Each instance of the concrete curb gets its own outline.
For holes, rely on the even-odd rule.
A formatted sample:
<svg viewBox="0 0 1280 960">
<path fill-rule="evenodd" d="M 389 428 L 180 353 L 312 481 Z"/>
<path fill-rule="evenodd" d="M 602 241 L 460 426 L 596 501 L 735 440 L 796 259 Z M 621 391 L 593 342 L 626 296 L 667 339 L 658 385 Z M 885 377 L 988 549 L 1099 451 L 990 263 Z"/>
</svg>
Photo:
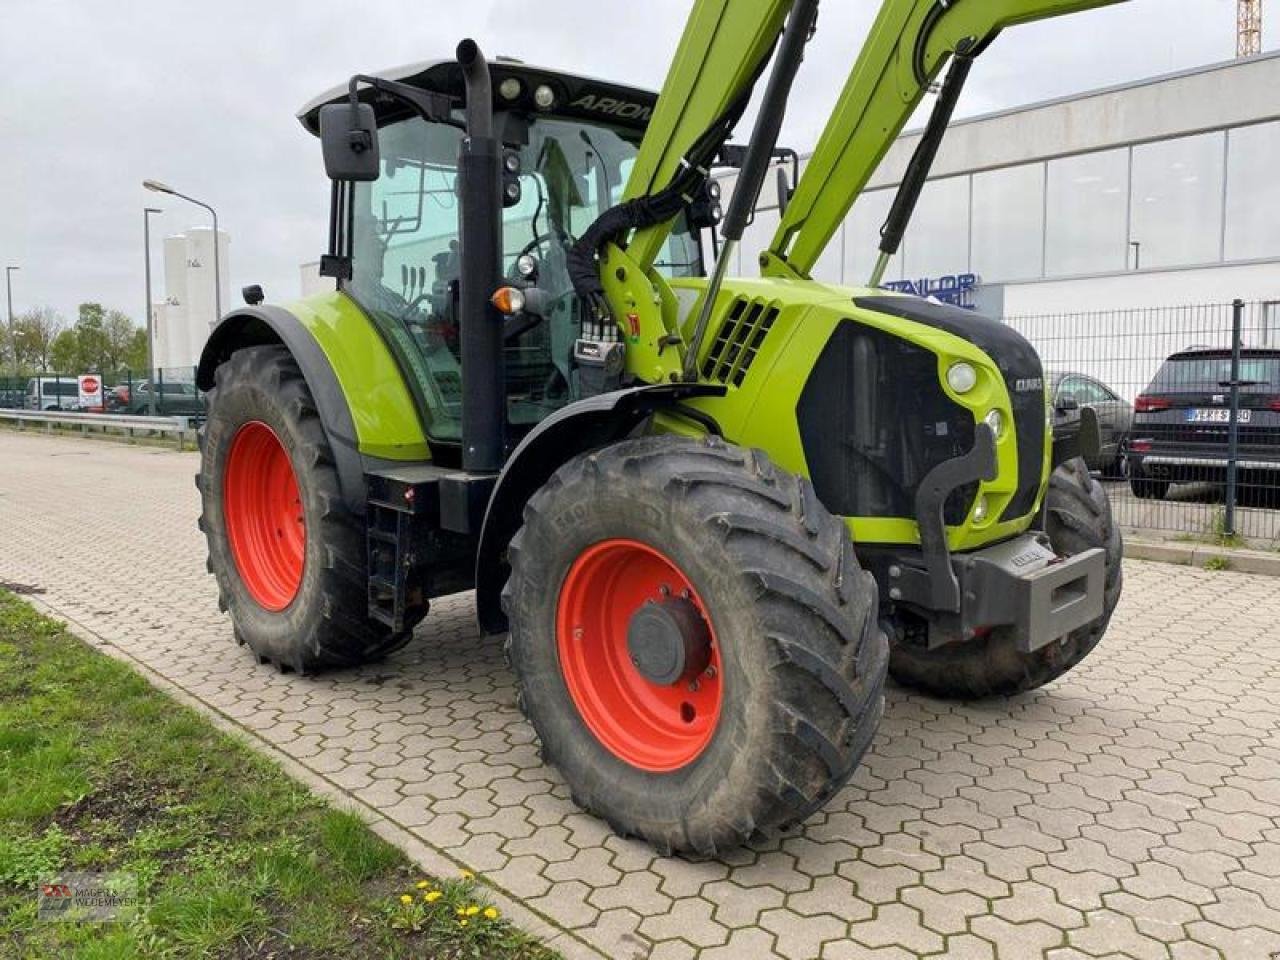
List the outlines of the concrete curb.
<svg viewBox="0 0 1280 960">
<path fill-rule="evenodd" d="M 1125 558 L 1157 561 L 1187 566 L 1204 567 L 1211 561 L 1217 565 L 1225 562 L 1225 569 L 1237 572 L 1280 577 L 1280 552 L 1269 552 L 1227 547 L 1191 542 L 1145 540 L 1140 538 L 1126 535 L 1124 546 Z"/>
</svg>

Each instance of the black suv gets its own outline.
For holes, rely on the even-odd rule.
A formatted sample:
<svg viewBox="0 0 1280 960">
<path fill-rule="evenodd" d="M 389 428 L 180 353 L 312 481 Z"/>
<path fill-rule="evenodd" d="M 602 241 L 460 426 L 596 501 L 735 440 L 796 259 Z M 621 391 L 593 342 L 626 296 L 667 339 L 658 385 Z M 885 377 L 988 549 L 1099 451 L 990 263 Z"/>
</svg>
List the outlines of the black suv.
<svg viewBox="0 0 1280 960">
<path fill-rule="evenodd" d="M 1131 488 L 1137 497 L 1163 498 L 1171 483 L 1222 482 L 1226 477 L 1230 407 L 1231 351 L 1223 348 L 1193 348 L 1168 357 L 1144 392 L 1137 397 L 1128 456 Z M 1280 487 L 1280 349 L 1245 348 L 1241 351 L 1238 432 L 1238 469 L 1241 483 L 1273 489 Z"/>
</svg>

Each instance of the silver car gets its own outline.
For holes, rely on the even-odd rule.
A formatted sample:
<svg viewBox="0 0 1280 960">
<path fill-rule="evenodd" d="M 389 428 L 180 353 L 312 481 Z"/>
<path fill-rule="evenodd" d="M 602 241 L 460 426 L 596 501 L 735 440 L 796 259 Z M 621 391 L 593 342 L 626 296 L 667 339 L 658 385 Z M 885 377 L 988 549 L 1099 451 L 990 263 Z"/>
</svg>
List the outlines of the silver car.
<svg viewBox="0 0 1280 960">
<path fill-rule="evenodd" d="M 1089 464 L 1107 476 L 1118 477 L 1123 475 L 1127 441 L 1132 427 L 1134 410 L 1132 405 L 1120 397 L 1110 388 L 1093 377 L 1071 370 L 1052 369 L 1047 371 L 1053 403 L 1055 425 L 1079 417 L 1079 409 L 1087 406 L 1093 408 L 1097 415 L 1101 436 L 1101 451 L 1099 462 Z"/>
</svg>

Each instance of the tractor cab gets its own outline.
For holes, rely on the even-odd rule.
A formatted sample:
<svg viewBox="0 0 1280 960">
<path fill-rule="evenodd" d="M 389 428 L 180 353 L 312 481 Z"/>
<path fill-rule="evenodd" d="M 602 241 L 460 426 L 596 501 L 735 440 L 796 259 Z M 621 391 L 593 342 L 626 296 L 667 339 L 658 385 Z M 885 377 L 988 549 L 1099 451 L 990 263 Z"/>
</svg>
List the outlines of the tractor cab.
<svg viewBox="0 0 1280 960">
<path fill-rule="evenodd" d="M 591 341 L 615 337 L 615 331 L 594 329 L 574 291 L 565 258 L 584 230 L 621 199 L 657 96 L 653 93 L 498 59 L 490 65 L 493 132 L 502 145 L 500 282 L 508 291 L 501 307 L 509 316 L 503 330 L 502 365 L 506 402 L 505 437 L 515 441 L 554 410 L 599 389 L 588 368 L 573 362 L 574 347 L 586 331 Z M 387 71 L 371 78 L 413 88 L 430 96 L 435 116 L 411 108 L 404 99 L 369 85 L 359 91 L 359 101 L 371 105 L 376 126 L 377 177 L 353 182 L 349 195 L 335 190 L 334 218 L 345 216 L 347 236 L 332 274 L 379 328 L 407 376 L 436 457 L 462 441 L 463 397 L 461 283 L 475 258 L 462 256 L 462 235 L 466 202 L 459 176 L 459 155 L 466 132 L 467 86 L 458 61 L 439 61 Z M 704 272 L 700 239 L 681 215 L 654 267 L 669 277 L 699 276 Z M 343 85 L 313 100 L 298 115 L 307 130 L 320 135 L 322 107 L 348 102 L 349 88 Z"/>
</svg>

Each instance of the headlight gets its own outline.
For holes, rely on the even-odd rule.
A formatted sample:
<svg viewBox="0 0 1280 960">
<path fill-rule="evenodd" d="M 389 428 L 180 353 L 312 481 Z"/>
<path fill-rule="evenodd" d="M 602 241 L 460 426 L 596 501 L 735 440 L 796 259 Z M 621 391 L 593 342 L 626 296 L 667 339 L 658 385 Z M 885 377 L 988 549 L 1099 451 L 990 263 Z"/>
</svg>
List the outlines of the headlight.
<svg viewBox="0 0 1280 960">
<path fill-rule="evenodd" d="M 517 258 L 515 266 L 518 273 L 521 277 L 527 280 L 533 278 L 537 271 L 538 265 L 536 258 L 529 254 L 523 254 Z"/>
<path fill-rule="evenodd" d="M 517 98 L 521 92 L 522 86 L 519 80 L 513 77 L 508 77 L 499 85 L 499 91 L 502 97 L 507 100 L 513 100 Z"/>
<path fill-rule="evenodd" d="M 964 361 L 960 361 L 951 365 L 946 374 L 947 383 L 955 393 L 960 394 L 967 393 L 977 385 L 977 371 L 972 365 Z"/>
<path fill-rule="evenodd" d="M 997 409 L 993 409 L 988 412 L 983 421 L 991 430 L 995 439 L 999 439 L 1002 435 L 1004 424 L 1003 414 Z"/>
<path fill-rule="evenodd" d="M 973 519 L 975 523 L 981 523 L 986 520 L 989 510 L 988 498 L 984 495 L 980 495 L 973 510 Z"/>
<path fill-rule="evenodd" d="M 537 107 L 543 110 L 548 110 L 555 104 L 555 94 L 552 88 L 544 83 L 535 88 L 534 95 L 534 100 Z"/>
</svg>

